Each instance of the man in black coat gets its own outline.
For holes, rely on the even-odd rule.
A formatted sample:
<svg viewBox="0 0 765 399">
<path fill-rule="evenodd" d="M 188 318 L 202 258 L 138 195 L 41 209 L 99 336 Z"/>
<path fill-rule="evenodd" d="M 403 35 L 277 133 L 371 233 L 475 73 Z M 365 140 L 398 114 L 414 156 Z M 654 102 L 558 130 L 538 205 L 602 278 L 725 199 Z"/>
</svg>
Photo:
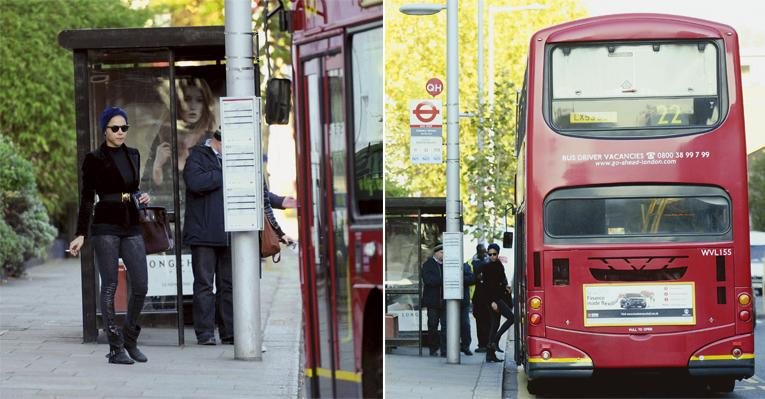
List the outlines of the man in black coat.
<svg viewBox="0 0 765 399">
<path fill-rule="evenodd" d="M 474 273 L 473 275 L 472 266 L 467 262 L 463 262 L 463 298 L 461 302 L 460 321 L 460 337 L 461 342 L 460 349 L 466 356 L 471 356 L 474 354 L 470 349 L 472 339 L 471 338 L 471 330 L 469 317 L 471 306 L 470 286 L 475 285 Z"/>
<path fill-rule="evenodd" d="M 428 331 L 430 356 L 437 356 L 439 347 L 440 347 L 442 357 L 446 356 L 446 314 L 445 304 L 443 298 L 443 249 L 441 244 L 437 244 L 433 249 L 433 256 L 427 259 L 422 266 L 422 275 L 424 286 L 422 300 L 422 306 L 427 307 Z M 439 334 L 438 330 L 439 322 L 441 329 Z"/>
<path fill-rule="evenodd" d="M 476 247 L 476 254 L 472 257 L 471 262 L 473 270 L 475 288 L 472 300 L 472 310 L 476 323 L 476 331 L 478 342 L 478 347 L 475 352 L 486 352 L 486 348 L 489 342 L 490 338 L 491 315 L 485 309 L 484 303 L 482 301 L 481 294 L 483 283 L 483 279 L 482 266 L 489 262 L 489 258 L 487 254 L 484 245 L 479 243 Z"/>
<path fill-rule="evenodd" d="M 219 336 L 223 343 L 233 343 L 234 330 L 233 325 L 232 270 L 229 235 L 224 228 L 224 215 L 221 136 L 217 132 L 213 137 L 191 149 L 185 165 L 183 175 L 186 185 L 186 207 L 184 221 L 183 242 L 191 247 L 194 280 L 193 287 L 193 320 L 198 343 L 202 345 L 216 345 L 214 333 L 217 308 L 220 313 L 218 320 Z M 216 286 L 213 294 L 213 282 Z"/>
</svg>

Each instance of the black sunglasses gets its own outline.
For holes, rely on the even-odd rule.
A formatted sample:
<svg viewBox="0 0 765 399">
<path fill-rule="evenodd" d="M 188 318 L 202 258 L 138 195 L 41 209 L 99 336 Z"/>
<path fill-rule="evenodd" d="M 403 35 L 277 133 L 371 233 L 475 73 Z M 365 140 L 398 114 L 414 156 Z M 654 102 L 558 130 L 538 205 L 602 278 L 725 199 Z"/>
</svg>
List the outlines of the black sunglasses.
<svg viewBox="0 0 765 399">
<path fill-rule="evenodd" d="M 499 254 L 496 252 L 488 252 L 488 255 L 491 256 L 496 256 Z"/>
<path fill-rule="evenodd" d="M 115 125 L 111 126 L 107 126 L 108 129 L 112 129 L 110 130 L 114 133 L 121 129 L 123 132 L 127 132 L 130 126 L 128 125 L 123 125 L 121 126 Z"/>
</svg>

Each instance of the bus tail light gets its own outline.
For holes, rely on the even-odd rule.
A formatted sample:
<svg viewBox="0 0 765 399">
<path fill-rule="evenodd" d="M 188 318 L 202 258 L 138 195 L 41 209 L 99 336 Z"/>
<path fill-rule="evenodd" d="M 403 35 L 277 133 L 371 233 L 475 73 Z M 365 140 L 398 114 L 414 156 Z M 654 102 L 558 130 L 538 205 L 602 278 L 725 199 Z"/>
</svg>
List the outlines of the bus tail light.
<svg viewBox="0 0 765 399">
<path fill-rule="evenodd" d="M 751 302 L 751 297 L 749 294 L 745 293 L 741 293 L 738 297 L 738 301 L 741 306 L 746 306 L 750 304 Z"/>
<path fill-rule="evenodd" d="M 739 312 L 739 319 L 742 321 L 748 321 L 751 319 L 751 315 L 749 311 L 745 310 L 743 310 Z"/>
<path fill-rule="evenodd" d="M 529 322 L 530 324 L 535 326 L 541 323 L 542 317 L 540 314 L 536 313 L 532 313 L 529 317 Z"/>
<path fill-rule="evenodd" d="M 536 296 L 535 296 L 529 299 L 529 305 L 531 309 L 537 310 L 541 308 L 542 302 L 541 298 Z"/>
</svg>

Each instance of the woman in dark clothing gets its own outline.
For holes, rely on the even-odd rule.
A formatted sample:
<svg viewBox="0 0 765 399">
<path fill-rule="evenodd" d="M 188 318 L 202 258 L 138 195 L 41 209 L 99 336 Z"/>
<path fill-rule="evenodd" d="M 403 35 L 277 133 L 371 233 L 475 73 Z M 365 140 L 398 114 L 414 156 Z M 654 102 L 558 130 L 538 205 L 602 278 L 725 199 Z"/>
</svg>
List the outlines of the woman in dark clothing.
<svg viewBox="0 0 765 399">
<path fill-rule="evenodd" d="M 110 349 L 107 356 L 109 363 L 132 364 L 136 361 L 146 362 L 147 358 L 137 347 L 137 339 L 141 329 L 138 323 L 148 286 L 145 247 L 138 221 L 137 202 L 144 205 L 151 201 L 147 193 L 139 193 L 139 175 L 140 156 L 138 151 L 124 144 L 129 126 L 127 113 L 119 107 L 108 107 L 100 114 L 99 125 L 106 141 L 97 149 L 87 154 L 82 165 L 82 188 L 76 235 L 68 247 L 71 254 L 76 257 L 88 236 L 95 251 L 95 259 L 101 280 L 100 305 Z M 131 287 L 125 324 L 121 331 L 115 324 L 114 301 L 118 278 L 118 258 L 122 258 L 126 267 Z M 95 204 L 95 194 L 100 200 Z"/>
<path fill-rule="evenodd" d="M 483 265 L 482 269 L 483 273 L 483 291 L 481 295 L 487 308 L 487 313 L 491 314 L 490 339 L 487 349 L 486 362 L 500 362 L 504 360 L 496 357 L 496 351 L 502 351 L 498 347 L 499 339 L 503 333 L 507 331 L 512 324 L 514 320 L 513 316 L 511 312 L 508 285 L 504 267 L 498 258 L 499 252 L 499 246 L 493 243 L 488 246 L 489 263 Z M 505 317 L 506 321 L 499 328 L 500 315 Z"/>
</svg>

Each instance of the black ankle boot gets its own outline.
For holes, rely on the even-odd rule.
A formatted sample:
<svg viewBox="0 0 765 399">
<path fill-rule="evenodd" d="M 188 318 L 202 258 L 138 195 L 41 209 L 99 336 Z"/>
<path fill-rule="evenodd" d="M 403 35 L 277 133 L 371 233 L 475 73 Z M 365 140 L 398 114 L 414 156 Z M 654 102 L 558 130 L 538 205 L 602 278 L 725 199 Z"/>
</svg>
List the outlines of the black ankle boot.
<svg viewBox="0 0 765 399">
<path fill-rule="evenodd" d="M 132 359 L 138 362 L 147 362 L 147 357 L 138 349 L 137 344 L 137 339 L 141 329 L 139 325 L 132 329 L 126 326 L 125 325 L 123 328 L 124 342 L 124 347 L 129 355 Z"/>
<path fill-rule="evenodd" d="M 490 343 L 487 347 L 486 358 L 486 362 L 502 362 L 505 360 L 496 357 L 496 353 L 495 352 L 496 348 L 496 344 Z"/>
<path fill-rule="evenodd" d="M 110 352 L 105 356 L 108 358 L 108 362 L 114 364 L 125 364 L 129 365 L 134 364 L 134 361 L 128 356 L 123 347 L 115 346 L 110 346 Z"/>
</svg>

